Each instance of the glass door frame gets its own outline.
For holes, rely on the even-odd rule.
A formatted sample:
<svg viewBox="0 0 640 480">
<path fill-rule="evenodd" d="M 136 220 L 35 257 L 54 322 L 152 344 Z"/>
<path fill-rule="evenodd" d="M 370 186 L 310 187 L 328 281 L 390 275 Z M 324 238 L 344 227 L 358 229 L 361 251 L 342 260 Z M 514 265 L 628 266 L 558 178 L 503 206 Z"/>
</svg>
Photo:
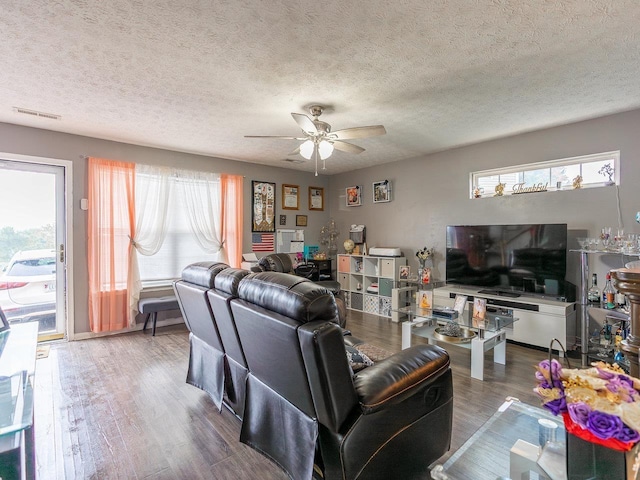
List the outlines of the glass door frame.
<svg viewBox="0 0 640 480">
<path fill-rule="evenodd" d="M 62 179 L 56 174 L 56 197 L 62 193 L 62 200 L 56 199 L 56 221 L 61 220 L 65 223 L 63 229 L 57 228 L 56 237 L 56 253 L 58 267 L 62 266 L 62 276 L 58 274 L 57 289 L 62 288 L 63 295 L 57 297 L 57 315 L 62 314 L 64 320 L 60 322 L 57 318 L 56 323 L 58 331 L 53 334 L 41 336 L 40 341 L 65 336 L 72 341 L 74 337 L 73 250 L 73 162 L 65 160 L 0 152 L 0 161 L 11 161 L 37 165 L 63 167 Z M 63 261 L 60 263 L 60 248 L 62 244 L 64 251 Z M 63 333 L 58 330 L 62 325 Z"/>
</svg>

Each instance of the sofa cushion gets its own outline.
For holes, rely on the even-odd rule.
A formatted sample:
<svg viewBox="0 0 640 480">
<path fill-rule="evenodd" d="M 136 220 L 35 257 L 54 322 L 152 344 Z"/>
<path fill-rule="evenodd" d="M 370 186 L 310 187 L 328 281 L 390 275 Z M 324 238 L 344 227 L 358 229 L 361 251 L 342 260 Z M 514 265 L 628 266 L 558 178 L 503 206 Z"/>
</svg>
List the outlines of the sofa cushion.
<svg viewBox="0 0 640 480">
<path fill-rule="evenodd" d="M 183 281 L 207 288 L 208 289 L 214 287 L 214 281 L 217 274 L 226 269 L 230 266 L 220 262 L 198 262 L 189 265 L 183 269 L 181 277 Z"/>
<path fill-rule="evenodd" d="M 320 320 L 338 323 L 338 313 L 334 296 L 326 289 L 306 279 L 290 274 L 275 272 L 261 272 L 248 275 L 241 281 L 238 290 L 239 298 L 248 302 L 278 313 L 302 323 Z"/>
</svg>

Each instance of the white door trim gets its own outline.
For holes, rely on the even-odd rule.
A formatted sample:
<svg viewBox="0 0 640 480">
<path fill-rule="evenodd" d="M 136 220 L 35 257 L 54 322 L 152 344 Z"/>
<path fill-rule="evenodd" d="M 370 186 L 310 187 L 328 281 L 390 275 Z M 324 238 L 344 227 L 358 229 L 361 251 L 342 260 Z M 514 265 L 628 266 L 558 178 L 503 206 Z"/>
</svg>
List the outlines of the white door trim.
<svg viewBox="0 0 640 480">
<path fill-rule="evenodd" d="M 66 268 L 66 303 L 65 307 L 66 313 L 66 332 L 68 340 L 74 340 L 75 334 L 74 298 L 73 263 L 73 162 L 68 160 L 57 159 L 9 153 L 4 153 L 0 152 L 0 160 L 11 160 L 28 163 L 62 166 L 64 170 L 65 220 Z"/>
</svg>

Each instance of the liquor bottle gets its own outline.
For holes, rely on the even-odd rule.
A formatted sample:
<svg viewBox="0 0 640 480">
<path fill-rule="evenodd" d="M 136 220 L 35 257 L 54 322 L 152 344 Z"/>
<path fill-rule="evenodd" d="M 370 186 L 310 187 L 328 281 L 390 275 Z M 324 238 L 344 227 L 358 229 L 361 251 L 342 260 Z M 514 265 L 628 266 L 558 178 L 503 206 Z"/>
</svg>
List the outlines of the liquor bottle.
<svg viewBox="0 0 640 480">
<path fill-rule="evenodd" d="M 592 284 L 588 291 L 587 296 L 588 303 L 594 305 L 600 305 L 601 298 L 599 289 L 597 285 L 597 274 L 593 272 L 592 279 Z"/>
<path fill-rule="evenodd" d="M 615 302 L 615 289 L 614 289 L 611 281 L 611 277 L 610 273 L 607 273 L 605 286 L 603 290 L 602 299 L 602 308 L 609 309 L 614 309 L 616 305 Z"/>
</svg>

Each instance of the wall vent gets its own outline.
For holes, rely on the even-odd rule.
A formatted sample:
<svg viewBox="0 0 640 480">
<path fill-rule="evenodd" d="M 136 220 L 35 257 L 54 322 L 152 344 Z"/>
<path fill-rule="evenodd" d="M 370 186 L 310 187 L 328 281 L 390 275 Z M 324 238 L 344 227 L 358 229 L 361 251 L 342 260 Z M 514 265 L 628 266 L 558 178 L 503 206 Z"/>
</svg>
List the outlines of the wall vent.
<svg viewBox="0 0 640 480">
<path fill-rule="evenodd" d="M 16 113 L 34 116 L 37 117 L 50 119 L 55 120 L 60 120 L 61 116 L 59 115 L 43 112 L 36 111 L 19 107 L 13 107 L 13 111 Z"/>
</svg>

